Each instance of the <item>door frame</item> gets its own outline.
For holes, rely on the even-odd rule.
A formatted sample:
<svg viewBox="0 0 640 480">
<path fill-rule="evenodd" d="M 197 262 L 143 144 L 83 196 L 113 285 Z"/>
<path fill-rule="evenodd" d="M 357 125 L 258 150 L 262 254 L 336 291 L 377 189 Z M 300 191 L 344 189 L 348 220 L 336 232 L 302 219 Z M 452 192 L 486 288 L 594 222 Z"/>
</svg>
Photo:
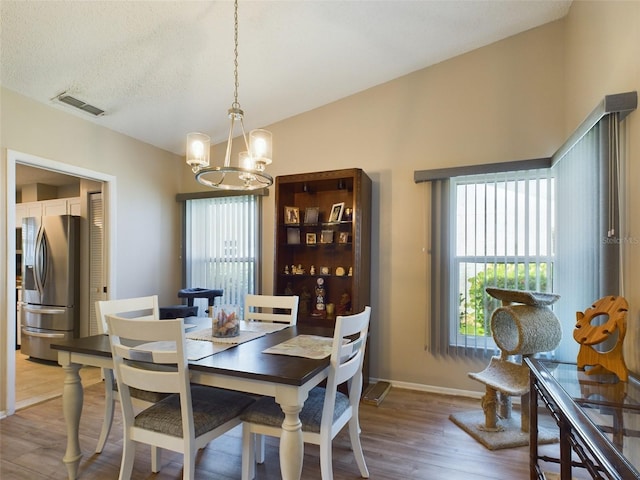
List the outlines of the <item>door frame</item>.
<svg viewBox="0 0 640 480">
<path fill-rule="evenodd" d="M 6 221 L 7 240 L 6 245 L 6 252 L 7 272 L 15 272 L 15 230 L 16 226 L 15 222 L 16 194 L 15 186 L 16 164 L 22 164 L 96 181 L 103 183 L 104 226 L 104 248 L 105 274 L 107 291 L 115 291 L 116 215 L 116 177 L 111 175 L 64 163 L 13 150 L 7 149 L 7 162 L 5 183 L 7 216 Z M 0 327 L 6 334 L 5 344 L 0 349 L 0 355 L 5 355 L 1 362 L 5 370 L 0 377 L 5 379 L 5 384 L 1 390 L 6 397 L 0 400 L 0 404 L 5 406 L 4 415 L 12 415 L 15 411 L 15 386 L 16 382 L 15 367 L 16 304 L 16 288 L 15 275 L 7 275 L 6 310 L 3 316 L 7 322 L 4 326 L 0 318 Z"/>
</svg>

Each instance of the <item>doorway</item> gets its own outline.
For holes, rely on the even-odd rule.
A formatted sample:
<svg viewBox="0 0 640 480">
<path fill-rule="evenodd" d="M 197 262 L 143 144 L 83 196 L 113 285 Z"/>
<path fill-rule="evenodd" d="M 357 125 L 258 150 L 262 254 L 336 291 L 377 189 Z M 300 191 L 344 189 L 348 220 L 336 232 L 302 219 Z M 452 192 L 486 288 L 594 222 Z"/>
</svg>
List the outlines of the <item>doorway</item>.
<svg viewBox="0 0 640 480">
<path fill-rule="evenodd" d="M 23 165 L 89 180 L 101 183 L 102 187 L 101 193 L 104 217 L 102 219 L 103 235 L 102 250 L 103 248 L 104 289 L 108 291 L 112 287 L 114 270 L 110 247 L 114 245 L 115 235 L 111 222 L 114 217 L 115 193 L 115 177 L 86 169 L 19 152 L 8 150 L 7 155 L 6 197 L 7 211 L 7 221 L 6 225 L 8 238 L 7 244 L 7 266 L 9 272 L 15 271 L 16 250 L 15 237 L 16 221 L 15 217 L 16 203 L 16 165 Z M 6 369 L 4 373 L 5 384 L 2 390 L 5 394 L 4 402 L 6 416 L 15 413 L 16 401 L 16 351 L 14 342 L 6 342 L 6 347 L 3 351 L 3 363 Z M 15 276 L 9 275 L 7 281 L 7 290 L 6 294 L 7 302 L 5 331 L 10 339 L 16 336 L 16 281 Z M 86 335 L 90 334 L 88 326 L 81 334 Z"/>
</svg>

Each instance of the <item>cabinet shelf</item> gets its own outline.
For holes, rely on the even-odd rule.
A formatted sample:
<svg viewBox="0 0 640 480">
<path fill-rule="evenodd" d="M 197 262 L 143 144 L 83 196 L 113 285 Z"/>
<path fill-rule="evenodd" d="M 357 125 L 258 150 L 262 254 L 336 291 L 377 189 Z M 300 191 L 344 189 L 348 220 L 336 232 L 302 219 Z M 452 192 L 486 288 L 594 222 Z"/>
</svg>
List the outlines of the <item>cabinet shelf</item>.
<svg viewBox="0 0 640 480">
<path fill-rule="evenodd" d="M 348 305 L 346 314 L 361 312 L 370 302 L 371 248 L 371 205 L 372 181 L 360 168 L 280 176 L 275 178 L 275 225 L 274 295 L 294 294 L 300 296 L 297 323 L 332 326 L 336 318 L 324 315 L 313 316 L 315 291 L 317 279 L 322 279 L 325 292 L 325 304 L 334 303 L 336 314 Z M 315 216 L 309 218 L 318 219 L 318 223 L 285 223 L 285 212 L 291 212 L 291 208 L 298 209 L 297 219 L 303 220 L 307 211 L 313 212 Z M 338 222 L 327 222 L 336 203 L 344 203 L 344 210 L 349 212 L 347 218 Z M 300 265 L 305 270 L 305 274 L 285 273 L 285 266 L 289 268 Z M 368 383 L 368 354 L 363 369 L 364 381 Z M 345 270 L 345 274 L 340 276 L 333 274 L 339 266 Z M 331 274 L 324 275 L 319 272 L 322 267 L 328 267 Z M 308 270 L 315 265 L 316 273 L 312 276 Z M 352 268 L 352 276 L 346 274 Z"/>
<path fill-rule="evenodd" d="M 331 222 L 307 223 L 292 223 L 294 224 L 288 223 L 280 224 L 279 227 L 294 228 L 316 228 L 327 227 L 346 226 L 350 226 L 353 222 L 352 220 L 348 220 L 349 221 Z"/>
<path fill-rule="evenodd" d="M 325 274 L 315 274 L 313 275 L 308 273 L 302 274 L 292 274 L 280 273 L 279 276 L 286 278 L 325 278 L 323 279 L 331 278 L 346 279 L 350 279 L 353 277 L 346 274 L 345 275 Z"/>
<path fill-rule="evenodd" d="M 351 312 L 361 312 L 370 302 L 370 257 L 371 201 L 372 184 L 370 178 L 359 168 L 280 176 L 275 179 L 276 236 L 275 241 L 274 294 L 281 295 L 291 291 L 299 296 L 302 291 L 313 292 L 316 279 L 321 278 L 325 279 L 326 303 L 338 304 L 343 294 L 347 293 L 351 298 Z M 292 208 L 297 209 L 300 221 L 308 210 L 313 210 L 319 221 L 312 223 L 286 223 L 286 214 Z M 347 218 L 337 222 L 327 222 L 336 203 L 344 203 L 344 210 L 349 212 Z M 339 267 L 345 269 L 345 275 L 320 275 L 320 267 L 328 267 L 332 273 Z M 285 268 L 293 265 L 301 265 L 306 274 L 284 273 Z M 310 266 L 315 266 L 316 274 L 312 276 L 309 272 Z M 299 321 L 304 321 L 304 313 L 300 314 Z M 346 274 L 352 268 L 352 276 Z"/>
</svg>

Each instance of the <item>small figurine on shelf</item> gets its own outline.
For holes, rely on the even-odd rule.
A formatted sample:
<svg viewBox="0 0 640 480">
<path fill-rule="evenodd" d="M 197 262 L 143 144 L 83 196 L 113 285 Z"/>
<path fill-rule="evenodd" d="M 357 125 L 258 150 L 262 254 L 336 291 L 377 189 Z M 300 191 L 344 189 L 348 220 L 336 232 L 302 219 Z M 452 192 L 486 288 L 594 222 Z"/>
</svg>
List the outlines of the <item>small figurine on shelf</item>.
<svg viewBox="0 0 640 480">
<path fill-rule="evenodd" d="M 349 267 L 348 273 L 348 277 L 349 275 L 350 277 L 353 276 L 353 267 Z"/>
<path fill-rule="evenodd" d="M 289 273 L 289 266 L 287 265 L 285 265 L 284 273 L 285 275 L 289 275 L 290 271 Z"/>
<path fill-rule="evenodd" d="M 311 265 L 310 270 L 310 275 L 315 275 L 315 266 L 313 265 Z"/>
<path fill-rule="evenodd" d="M 347 290 L 341 295 L 340 303 L 336 306 L 337 315 L 347 315 L 351 313 L 351 297 Z"/>
<path fill-rule="evenodd" d="M 311 298 L 311 294 L 308 289 L 306 285 L 301 288 L 302 289 L 299 300 L 299 314 L 303 317 L 308 315 L 312 312 L 310 310 Z"/>
<path fill-rule="evenodd" d="M 303 275 L 305 272 L 304 268 L 303 268 L 302 264 L 299 264 L 297 268 L 295 273 L 299 275 Z"/>
<path fill-rule="evenodd" d="M 291 274 L 295 274 L 297 273 L 297 269 L 296 265 L 292 264 L 291 267 Z"/>
<path fill-rule="evenodd" d="M 325 311 L 326 299 L 326 292 L 323 278 L 318 278 L 316 282 L 315 293 L 314 311 L 313 314 L 315 316 L 320 316 L 324 315 Z"/>
<path fill-rule="evenodd" d="M 344 211 L 342 219 L 344 221 L 352 221 L 353 209 L 351 208 L 346 208 Z"/>
</svg>

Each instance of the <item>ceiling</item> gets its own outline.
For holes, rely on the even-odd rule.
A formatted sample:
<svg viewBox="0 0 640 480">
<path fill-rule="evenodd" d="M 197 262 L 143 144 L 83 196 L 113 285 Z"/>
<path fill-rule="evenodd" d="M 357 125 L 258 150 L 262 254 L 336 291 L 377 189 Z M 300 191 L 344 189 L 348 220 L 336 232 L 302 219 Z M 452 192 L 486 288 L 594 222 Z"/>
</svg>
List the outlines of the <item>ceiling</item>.
<svg viewBox="0 0 640 480">
<path fill-rule="evenodd" d="M 44 169 L 20 164 L 16 164 L 16 172 L 15 187 L 17 192 L 20 192 L 25 185 L 36 184 L 44 184 L 59 187 L 64 186 L 77 185 L 80 183 L 80 179 L 76 177 Z"/>
<path fill-rule="evenodd" d="M 176 154 L 183 154 L 186 132 L 200 131 L 211 135 L 215 143 L 226 139 L 228 132 L 227 110 L 233 100 L 233 2 L 222 1 L 0 1 L 0 36 L 1 86 Z M 372 1 L 308 0 L 262 1 L 239 0 L 239 101 L 245 112 L 246 129 L 268 125 L 559 18 L 567 14 L 571 1 L 526 0 Z M 50 99 L 65 91 L 78 99 L 107 111 L 104 116 L 95 117 Z"/>
</svg>

